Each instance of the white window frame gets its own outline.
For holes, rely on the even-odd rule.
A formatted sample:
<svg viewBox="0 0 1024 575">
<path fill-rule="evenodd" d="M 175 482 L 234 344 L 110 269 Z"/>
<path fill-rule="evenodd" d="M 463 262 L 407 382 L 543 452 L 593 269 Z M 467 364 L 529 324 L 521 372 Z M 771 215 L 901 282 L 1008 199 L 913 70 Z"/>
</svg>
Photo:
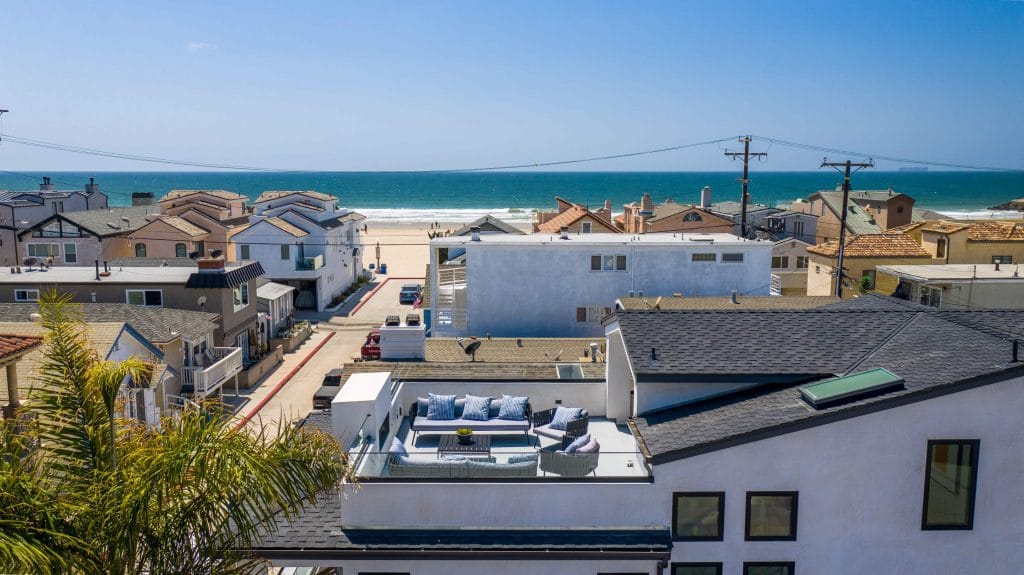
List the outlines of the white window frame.
<svg viewBox="0 0 1024 575">
<path fill-rule="evenodd" d="M 59 257 L 61 250 L 59 243 L 28 243 L 26 246 L 26 256 L 36 258 Z M 41 246 L 47 246 L 47 254 L 42 256 L 31 254 L 32 249 Z M 52 245 L 54 252 L 52 254 L 50 249 L 49 249 Z"/>
<path fill-rule="evenodd" d="M 63 251 L 63 258 L 65 263 L 78 263 L 77 254 L 77 244 L 73 243 L 64 243 L 62 247 Z M 72 248 L 71 252 L 67 249 L 70 247 Z M 69 260 L 69 254 L 72 257 Z"/>
<path fill-rule="evenodd" d="M 17 302 L 34 302 L 39 301 L 39 289 L 14 289 L 14 300 Z M 19 297 L 19 293 L 23 293 L 25 297 Z M 30 296 L 30 294 L 34 294 L 34 296 Z"/>
<path fill-rule="evenodd" d="M 590 270 L 603 272 L 612 271 L 628 271 L 628 260 L 626 254 L 592 254 L 590 257 Z M 599 268 L 594 268 L 594 258 L 599 258 L 600 264 Z"/>
<path fill-rule="evenodd" d="M 772 256 L 772 269 L 782 270 L 789 269 L 789 255 L 784 255 L 782 256 Z M 777 259 L 780 262 L 777 262 L 784 265 L 776 266 L 775 264 Z"/>
<path fill-rule="evenodd" d="M 581 233 L 592 233 L 592 222 L 586 221 L 585 222 L 581 222 Z"/>
<path fill-rule="evenodd" d="M 248 283 L 244 283 L 233 288 L 232 292 L 234 312 L 236 312 L 243 309 L 249 305 L 251 300 L 248 288 Z M 238 296 L 236 300 L 235 296 L 236 292 Z"/>
<path fill-rule="evenodd" d="M 163 307 L 164 299 L 162 289 L 147 289 L 137 288 L 135 289 L 126 289 L 125 292 L 126 303 L 133 305 L 138 305 L 144 307 Z M 146 292 L 158 292 L 160 295 L 160 304 L 158 305 L 145 304 L 146 296 Z M 139 304 L 130 302 L 132 292 L 133 293 L 141 293 L 142 297 L 143 303 Z"/>
<path fill-rule="evenodd" d="M 796 256 L 796 269 L 807 269 L 809 266 L 809 256 Z"/>
</svg>

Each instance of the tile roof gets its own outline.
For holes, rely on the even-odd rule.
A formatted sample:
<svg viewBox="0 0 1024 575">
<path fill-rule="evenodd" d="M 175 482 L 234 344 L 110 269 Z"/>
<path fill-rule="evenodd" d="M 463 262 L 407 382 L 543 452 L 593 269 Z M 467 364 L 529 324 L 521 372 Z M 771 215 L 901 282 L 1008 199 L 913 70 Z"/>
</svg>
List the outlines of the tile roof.
<svg viewBox="0 0 1024 575">
<path fill-rule="evenodd" d="M 247 199 L 244 195 L 223 190 L 172 190 L 159 200 L 162 202 L 167 200 L 178 199 L 197 194 L 202 194 L 228 200 Z"/>
<path fill-rule="evenodd" d="M 301 228 L 279 217 L 269 217 L 252 223 L 250 227 L 254 226 L 260 222 L 265 222 L 295 237 L 302 237 L 307 236 L 310 234 Z"/>
<path fill-rule="evenodd" d="M 183 218 L 176 216 L 162 216 L 159 219 L 169 225 L 190 236 L 195 237 L 203 236 L 209 234 L 209 230 L 204 229 L 194 224 Z"/>
<path fill-rule="evenodd" d="M 583 206 L 578 204 L 573 204 L 572 206 L 561 212 L 547 221 L 537 226 L 537 232 L 544 233 L 558 233 L 562 227 L 567 227 L 588 216 L 600 225 L 606 228 L 608 233 L 620 233 L 622 232 L 611 223 L 598 216 Z"/>
<path fill-rule="evenodd" d="M 182 310 L 165 307 L 151 307 L 114 303 L 83 303 L 76 306 L 87 323 L 124 323 L 129 325 L 152 343 L 166 343 L 180 336 L 186 339 L 195 340 L 215 331 L 221 314 Z M 35 303 L 0 303 L 0 322 L 28 322 L 30 314 L 38 312 L 39 306 Z"/>
<path fill-rule="evenodd" d="M 659 463 L 829 421 L 961 389 L 962 385 L 1022 375 L 1024 364 L 1012 362 L 1010 337 L 1021 337 L 1024 311 L 974 312 L 945 312 L 880 296 L 867 296 L 817 309 L 780 311 L 620 312 L 620 325 L 638 381 L 650 379 L 666 382 L 714 380 L 761 384 L 744 391 L 637 416 L 630 422 L 648 456 Z M 906 388 L 813 410 L 801 399 L 799 386 L 811 380 L 882 367 L 904 378 Z M 785 337 L 742 337 L 763 331 L 766 326 L 785 326 Z M 656 347 L 658 360 L 650 360 L 649 348 Z"/>
<path fill-rule="evenodd" d="M 589 354 L 589 344 L 595 342 L 603 345 L 605 337 L 595 338 L 518 338 L 503 338 L 483 339 L 475 357 L 477 363 L 574 363 L 579 362 L 585 351 Z M 469 359 L 455 339 L 433 337 L 426 339 L 425 362 L 466 363 Z"/>
<path fill-rule="evenodd" d="M 159 213 L 159 206 L 137 206 L 115 207 L 104 209 L 69 212 L 64 212 L 56 215 L 81 227 L 100 237 L 112 236 L 135 230 L 147 224 L 149 220 L 147 218 Z M 35 225 L 33 228 L 43 225 L 47 220 Z M 127 218 L 127 223 L 121 218 Z"/>
<path fill-rule="evenodd" d="M 666 297 L 656 298 L 622 297 L 617 300 L 625 310 L 726 310 L 753 309 L 803 309 L 819 307 L 841 301 L 838 297 L 832 296 L 738 296 L 737 302 L 733 303 L 732 298 L 727 296 L 709 296 L 705 297 Z"/>
<path fill-rule="evenodd" d="M 486 229 L 481 230 L 487 232 L 489 227 L 492 231 L 499 231 L 503 233 L 516 234 L 525 234 L 526 232 L 493 216 L 488 214 L 469 223 L 455 231 L 450 235 L 459 236 L 469 235 L 472 227 L 479 227 Z"/>
<path fill-rule="evenodd" d="M 1003 242 L 1013 242 L 1024 241 L 1024 224 L 1017 222 L 992 221 L 990 222 L 971 222 L 968 234 L 968 241 Z"/>
<path fill-rule="evenodd" d="M 847 237 L 844 253 L 844 257 L 883 258 L 932 258 L 931 254 L 906 233 L 885 233 L 853 235 Z M 836 257 L 838 253 L 838 241 L 833 241 L 814 246 L 808 247 L 807 252 L 828 257 Z"/>
<path fill-rule="evenodd" d="M 287 190 L 283 191 L 265 191 L 258 196 L 254 203 L 261 203 L 267 201 L 297 194 L 323 201 L 332 201 L 337 199 L 335 196 L 315 191 Z"/>
<path fill-rule="evenodd" d="M 954 233 L 968 229 L 972 226 L 966 223 L 946 221 L 927 221 L 921 223 L 920 230 L 947 234 Z"/>
<path fill-rule="evenodd" d="M 41 344 L 43 340 L 41 336 L 30 336 L 7 334 L 2 334 L 0 337 L 0 361 L 22 353 Z"/>
</svg>

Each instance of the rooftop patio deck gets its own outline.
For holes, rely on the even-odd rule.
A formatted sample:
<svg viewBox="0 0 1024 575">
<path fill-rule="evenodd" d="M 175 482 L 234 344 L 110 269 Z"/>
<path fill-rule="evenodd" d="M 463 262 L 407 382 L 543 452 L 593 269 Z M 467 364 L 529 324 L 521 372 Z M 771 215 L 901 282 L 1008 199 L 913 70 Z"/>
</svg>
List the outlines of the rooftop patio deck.
<svg viewBox="0 0 1024 575">
<path fill-rule="evenodd" d="M 422 432 L 415 437 L 410 428 L 408 418 L 404 418 L 394 437 L 400 440 L 408 453 L 402 462 L 385 447 L 383 451 L 365 451 L 359 459 L 358 475 L 362 481 L 421 481 L 560 480 L 589 480 L 650 481 L 651 473 L 639 451 L 636 441 L 626 426 L 620 426 L 602 417 L 591 417 L 587 431 L 601 445 L 598 453 L 575 455 L 555 453 L 561 446 L 559 441 L 529 433 L 474 431 L 474 435 L 490 435 L 490 452 L 463 455 L 470 462 L 468 470 L 464 461 L 448 461 L 439 456 L 438 449 L 442 434 Z M 535 461 L 519 461 L 525 457 L 533 456 Z"/>
</svg>

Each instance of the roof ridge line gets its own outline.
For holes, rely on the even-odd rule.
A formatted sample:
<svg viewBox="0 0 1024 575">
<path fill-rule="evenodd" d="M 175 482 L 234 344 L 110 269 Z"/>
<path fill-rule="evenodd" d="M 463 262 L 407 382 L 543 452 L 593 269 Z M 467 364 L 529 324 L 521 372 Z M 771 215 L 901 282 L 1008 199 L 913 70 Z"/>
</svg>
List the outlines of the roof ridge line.
<svg viewBox="0 0 1024 575">
<path fill-rule="evenodd" d="M 906 320 L 875 346 L 847 368 L 843 375 L 847 375 L 862 364 L 886 345 L 894 338 L 902 332 L 919 317 L 925 313 L 924 311 L 919 311 Z"/>
</svg>

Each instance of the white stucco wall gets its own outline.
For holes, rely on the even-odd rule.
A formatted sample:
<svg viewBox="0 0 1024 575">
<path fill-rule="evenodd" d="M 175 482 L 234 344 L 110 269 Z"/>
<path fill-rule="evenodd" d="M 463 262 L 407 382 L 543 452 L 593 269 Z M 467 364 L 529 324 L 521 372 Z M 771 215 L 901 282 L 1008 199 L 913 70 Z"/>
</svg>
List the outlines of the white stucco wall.
<svg viewBox="0 0 1024 575">
<path fill-rule="evenodd" d="M 723 542 L 677 542 L 673 554 L 674 561 L 723 561 L 725 573 L 738 573 L 744 560 L 794 560 L 799 573 L 859 574 L 870 573 L 1019 573 L 1024 562 L 1024 480 L 1024 460 L 1024 429 L 1019 418 L 1024 409 L 1024 378 L 1018 379 L 657 466 L 651 501 L 658 504 L 637 509 L 637 513 L 654 512 L 650 523 L 670 524 L 673 491 L 726 491 Z M 974 530 L 970 531 L 921 531 L 927 443 L 929 439 L 980 439 Z M 798 538 L 792 542 L 744 542 L 745 492 L 757 490 L 799 491 Z"/>
<path fill-rule="evenodd" d="M 309 562 L 291 561 L 274 561 L 275 566 L 302 566 L 337 567 L 341 569 L 340 575 L 358 575 L 368 573 L 410 573 L 414 575 L 515 575 L 548 573 L 562 575 L 593 575 L 601 573 L 655 574 L 657 561 L 648 559 L 644 560 L 610 560 L 602 561 L 569 559 L 544 561 L 515 561 L 496 559 L 477 561 L 461 561 L 417 559 L 415 560 L 382 560 L 378 561 L 356 560 L 337 562 L 313 561 Z"/>
<path fill-rule="evenodd" d="M 577 322 L 576 307 L 612 308 L 617 298 L 632 292 L 642 292 L 649 297 L 668 296 L 680 291 L 684 296 L 728 295 L 733 289 L 748 295 L 769 295 L 772 243 L 766 242 L 696 244 L 679 240 L 679 244 L 629 242 L 629 236 L 623 236 L 622 242 L 592 245 L 573 236 L 576 240 L 516 244 L 467 241 L 467 330 L 446 335 L 490 335 L 502 337 L 575 337 L 598 336 L 605 332 L 599 321 Z M 626 255 L 626 271 L 591 271 L 591 255 Z M 717 262 L 692 262 L 691 253 L 718 253 Z M 745 253 L 743 263 L 721 263 L 721 253 Z M 432 252 L 439 245 L 453 247 L 432 241 Z M 646 234 L 650 236 L 673 236 L 669 234 Z M 432 299 L 437 290 L 432 286 Z"/>
</svg>

